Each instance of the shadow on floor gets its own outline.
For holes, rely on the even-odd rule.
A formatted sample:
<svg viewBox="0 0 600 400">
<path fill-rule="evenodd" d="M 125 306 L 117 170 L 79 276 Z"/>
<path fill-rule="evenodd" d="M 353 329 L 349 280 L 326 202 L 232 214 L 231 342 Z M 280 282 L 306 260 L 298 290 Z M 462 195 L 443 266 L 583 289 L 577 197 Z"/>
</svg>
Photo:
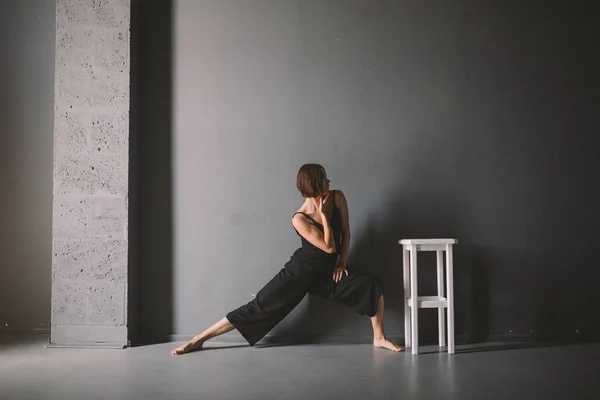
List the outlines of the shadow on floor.
<svg viewBox="0 0 600 400">
<path fill-rule="evenodd" d="M 216 345 L 204 347 L 202 351 L 215 350 L 235 349 L 240 348 L 246 348 L 251 346 L 248 344 L 240 344 L 238 345 Z"/>
</svg>

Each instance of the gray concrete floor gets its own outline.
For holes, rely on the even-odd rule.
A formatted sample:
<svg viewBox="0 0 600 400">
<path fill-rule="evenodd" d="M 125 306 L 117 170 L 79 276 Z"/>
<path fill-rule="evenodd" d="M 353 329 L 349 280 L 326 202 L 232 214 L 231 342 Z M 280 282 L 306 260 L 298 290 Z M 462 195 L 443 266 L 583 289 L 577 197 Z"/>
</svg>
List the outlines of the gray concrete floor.
<svg viewBox="0 0 600 400">
<path fill-rule="evenodd" d="M 176 357 L 169 354 L 175 344 L 162 344 L 120 350 L 102 349 L 47 349 L 45 336 L 0 336 L 0 400 L 32 399 L 57 400 L 79 399 L 292 399 L 478 399 L 600 399 L 600 344 L 575 344 L 556 346 L 534 346 L 492 343 L 473 346 L 458 346 L 456 356 L 438 352 L 438 347 L 423 347 L 421 355 L 413 356 L 408 353 L 393 353 L 367 345 L 306 345 L 259 347 L 207 344 L 207 351 Z"/>
</svg>

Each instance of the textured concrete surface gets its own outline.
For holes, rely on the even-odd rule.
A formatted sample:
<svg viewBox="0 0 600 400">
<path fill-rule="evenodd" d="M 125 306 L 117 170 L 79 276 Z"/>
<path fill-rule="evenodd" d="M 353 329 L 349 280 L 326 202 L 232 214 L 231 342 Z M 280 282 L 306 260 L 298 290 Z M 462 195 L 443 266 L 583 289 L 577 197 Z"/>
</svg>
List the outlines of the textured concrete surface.
<svg viewBox="0 0 600 400">
<path fill-rule="evenodd" d="M 54 155 L 54 177 L 51 342 L 58 345 L 106 343 L 125 345 L 127 340 L 127 237 L 128 203 L 129 107 L 129 48 L 130 4 L 129 0 L 58 0 L 57 4 Z"/>
<path fill-rule="evenodd" d="M 208 342 L 206 351 L 178 357 L 170 356 L 169 351 L 175 344 L 171 343 L 120 350 L 72 349 L 47 349 L 40 338 L 3 340 L 0 336 L 0 384 L 2 399 L 18 400 L 125 399 L 257 399 L 264 400 L 287 399 L 418 399 L 431 400 L 454 399 L 492 400 L 567 399 L 598 399 L 600 384 L 594 367 L 600 354 L 600 344 L 588 344 L 539 347 L 529 347 L 525 345 L 487 344 L 468 348 L 459 346 L 455 356 L 438 353 L 436 348 L 424 348 L 424 353 L 416 356 L 405 353 L 396 354 L 367 345 L 305 345 L 274 347 L 225 346 Z"/>
</svg>

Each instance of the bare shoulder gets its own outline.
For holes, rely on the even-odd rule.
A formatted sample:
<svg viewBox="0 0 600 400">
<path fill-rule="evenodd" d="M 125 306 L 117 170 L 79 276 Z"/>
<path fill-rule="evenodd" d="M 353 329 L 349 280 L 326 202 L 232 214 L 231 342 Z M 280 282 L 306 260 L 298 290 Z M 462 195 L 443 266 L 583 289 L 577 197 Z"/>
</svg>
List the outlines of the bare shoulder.
<svg viewBox="0 0 600 400">
<path fill-rule="evenodd" d="M 308 223 L 308 219 L 303 213 L 299 212 L 297 212 L 292 218 L 292 222 L 293 226 L 297 228 L 301 225 L 309 224 Z"/>
<path fill-rule="evenodd" d="M 339 207 L 343 206 L 347 206 L 347 203 L 345 195 L 343 191 L 338 189 L 333 190 L 333 191 L 335 195 L 335 202 Z"/>
</svg>

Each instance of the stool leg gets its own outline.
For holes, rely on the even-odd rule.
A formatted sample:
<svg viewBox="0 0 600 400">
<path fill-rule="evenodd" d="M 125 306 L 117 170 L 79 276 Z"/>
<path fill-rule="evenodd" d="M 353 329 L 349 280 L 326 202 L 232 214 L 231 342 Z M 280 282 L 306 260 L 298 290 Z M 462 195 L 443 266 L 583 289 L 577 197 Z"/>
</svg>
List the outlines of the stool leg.
<svg viewBox="0 0 600 400">
<path fill-rule="evenodd" d="M 444 286 L 443 255 L 443 251 L 437 251 L 437 282 L 438 296 L 444 297 Z M 438 319 L 439 341 L 439 346 L 442 347 L 446 345 L 445 326 L 445 307 L 438 307 Z"/>
<path fill-rule="evenodd" d="M 409 252 L 407 248 L 403 244 L 403 267 L 404 289 L 404 313 L 405 347 L 411 347 L 411 331 L 410 308 L 408 303 L 410 295 L 410 273 L 409 256 Z"/>
<path fill-rule="evenodd" d="M 446 269 L 447 267 L 446 276 L 447 290 L 448 312 L 448 354 L 454 354 L 455 350 L 455 343 L 454 320 L 454 307 L 453 284 L 453 245 L 446 245 Z"/>
<path fill-rule="evenodd" d="M 418 306 L 417 299 L 418 295 L 417 286 L 418 281 L 417 278 L 417 252 L 415 246 L 410 246 L 410 292 L 412 301 L 411 308 L 411 324 L 412 336 L 411 340 L 412 348 L 412 354 L 414 355 L 418 354 Z"/>
</svg>

